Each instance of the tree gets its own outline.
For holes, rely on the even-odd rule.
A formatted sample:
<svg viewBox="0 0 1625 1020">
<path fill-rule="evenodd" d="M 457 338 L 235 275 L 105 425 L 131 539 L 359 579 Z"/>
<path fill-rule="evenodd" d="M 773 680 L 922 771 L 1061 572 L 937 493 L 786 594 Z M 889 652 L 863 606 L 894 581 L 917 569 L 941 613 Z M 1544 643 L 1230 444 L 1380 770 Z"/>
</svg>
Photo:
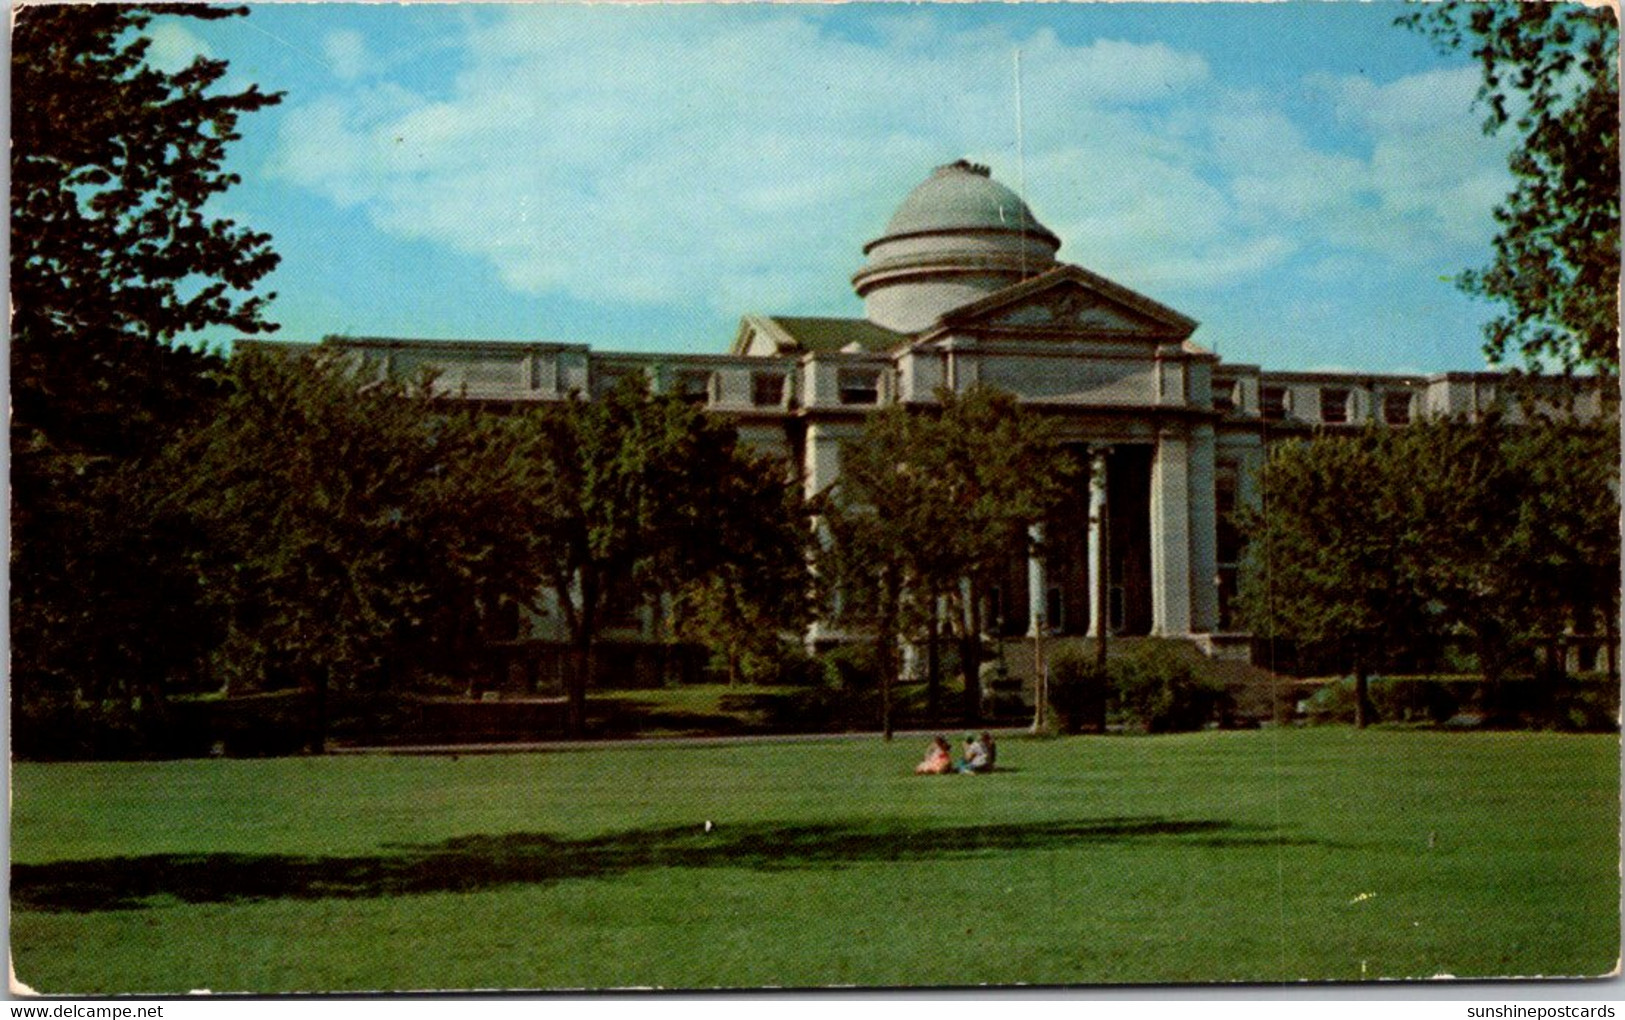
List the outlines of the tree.
<svg viewBox="0 0 1625 1020">
<path fill-rule="evenodd" d="M 195 576 L 187 568 L 184 555 L 200 541 L 191 518 L 170 503 L 167 481 L 142 463 L 98 464 L 83 475 L 41 471 L 28 488 L 29 514 L 23 554 L 13 551 L 10 679 L 14 751 L 23 758 L 120 757 L 156 750 L 167 727 L 166 697 L 172 685 L 202 682 L 202 663 L 221 633 L 219 617 L 205 606 Z"/>
<path fill-rule="evenodd" d="M 1541 646 L 1551 649 L 1570 629 L 1592 634 L 1600 626 L 1611 635 L 1618 597 L 1618 437 L 1612 427 L 1552 421 L 1536 416 L 1516 424 L 1492 415 L 1479 422 L 1432 420 L 1406 429 L 1396 444 L 1395 476 L 1422 479 L 1404 488 L 1409 584 L 1439 610 L 1442 622 L 1472 637 L 1481 670 L 1489 681 L 1528 667 Z"/>
<path fill-rule="evenodd" d="M 980 716 L 980 668 L 984 658 L 982 604 L 992 579 L 1025 544 L 1028 525 L 1044 521 L 1066 495 L 1078 469 L 1047 421 L 1021 409 L 1013 396 L 984 386 L 962 393 L 938 392 L 939 408 L 924 412 L 893 406 L 870 417 L 860 438 L 841 447 L 841 474 L 831 500 L 832 573 L 841 583 L 869 593 L 874 600 L 878 640 L 884 644 L 882 682 L 890 678 L 883 664 L 896 660 L 891 640 L 908 604 L 934 628 L 938 600 L 949 603 L 949 628 L 957 643 L 965 691 L 964 717 L 972 723 Z"/>
<path fill-rule="evenodd" d="M 150 42 L 140 34 L 158 13 L 215 20 L 245 11 L 187 5 L 147 8 L 97 4 L 29 5 L 13 13 L 11 85 L 22 101 L 11 112 L 11 285 L 12 682 L 20 717 L 42 706 L 81 705 L 76 731 L 97 711 L 128 715 L 138 703 L 152 709 L 166 677 L 190 670 L 208 626 L 190 612 L 195 602 L 179 553 L 195 544 L 191 529 L 170 514 L 139 465 L 180 431 L 207 419 L 219 391 L 217 357 L 173 342 L 188 331 L 221 324 L 252 333 L 266 328 L 263 297 L 244 296 L 277 264 L 267 237 L 205 213 L 207 201 L 238 182 L 221 167 L 239 117 L 279 101 L 253 87 L 238 93 L 216 93 L 226 64 L 201 58 L 175 74 L 158 71 L 145 62 Z"/>
<path fill-rule="evenodd" d="M 532 604 L 540 584 L 532 554 L 534 541 L 524 516 L 526 474 L 511 421 L 433 396 L 429 379 L 408 383 L 363 376 L 355 359 L 327 352 L 289 353 L 243 346 L 232 359 L 232 391 L 209 424 L 173 447 L 156 469 L 172 489 L 171 501 L 206 539 L 189 557 L 206 604 L 224 626 L 215 667 L 233 689 L 295 684 L 310 693 L 315 709 L 310 743 L 317 752 L 324 746 L 330 692 L 376 692 L 398 687 L 416 664 L 464 658 L 478 640 L 481 626 L 508 603 Z"/>
<path fill-rule="evenodd" d="M 1494 241 L 1494 260 L 1487 268 L 1462 274 L 1458 282 L 1464 291 L 1505 304 L 1506 311 L 1486 325 L 1486 354 L 1496 363 L 1516 349 L 1533 368 L 1552 358 L 1569 370 L 1583 366 L 1618 373 L 1618 274 L 1620 259 L 1620 206 L 1618 28 L 1613 8 L 1568 3 L 1450 3 L 1419 5 L 1397 22 L 1428 34 L 1443 51 L 1469 50 L 1484 70 L 1477 100 L 1488 108 L 1484 130 L 1492 135 L 1510 126 L 1520 137 L 1509 164 L 1517 184 L 1494 215 L 1501 229 Z"/>
<path fill-rule="evenodd" d="M 640 381 L 628 378 L 599 398 L 535 409 L 522 418 L 525 439 L 522 452 L 529 474 L 525 514 L 534 530 L 536 563 L 571 636 L 575 660 L 567 683 L 569 731 L 578 735 L 584 730 L 586 690 L 594 670 L 594 646 L 610 612 L 714 579 L 734 607 L 725 612 L 729 629 L 750 627 L 756 598 L 768 597 L 775 580 L 800 575 L 785 566 L 794 542 L 784 537 L 788 473 L 739 449 L 734 427 L 676 396 L 651 396 Z M 781 600 L 793 605 L 800 591 L 780 592 Z M 760 577 L 749 576 L 755 566 L 768 571 Z"/>
<path fill-rule="evenodd" d="M 1404 660 L 1431 646 L 1466 636 L 1486 682 L 1528 669 L 1540 647 L 1555 647 L 1570 630 L 1591 635 L 1599 625 L 1612 642 L 1618 605 L 1618 439 L 1612 427 L 1531 418 L 1514 425 L 1492 414 L 1481 420 L 1426 420 L 1395 431 L 1374 428 L 1354 436 L 1329 435 L 1274 446 L 1260 478 L 1261 504 L 1243 511 L 1238 521 L 1248 541 L 1239 607 L 1246 623 L 1262 635 L 1291 638 L 1309 653 L 1335 657 L 1355 672 L 1358 723 L 1372 718 L 1365 675 L 1373 668 Z"/>
<path fill-rule="evenodd" d="M 1525 643 L 1533 613 L 1528 580 L 1519 568 L 1525 563 L 1514 534 L 1519 507 L 1527 497 L 1526 480 L 1515 471 L 1507 453 L 1515 429 L 1495 414 L 1480 421 L 1438 419 L 1415 423 L 1392 439 L 1388 463 L 1377 466 L 1397 507 L 1392 538 L 1405 569 L 1401 583 L 1436 609 L 1436 628 L 1470 636 L 1480 671 L 1492 683 L 1512 669 Z"/>
<path fill-rule="evenodd" d="M 1532 609 L 1531 620 L 1536 631 L 1552 642 L 1568 628 L 1587 634 L 1599 627 L 1604 636 L 1609 676 L 1618 680 L 1617 622 L 1620 609 L 1620 573 L 1619 433 L 1615 427 L 1537 419 L 1511 433 L 1509 453 L 1512 474 L 1522 481 L 1523 498 L 1518 499 L 1512 546 L 1518 551 L 1518 575 Z"/>
<path fill-rule="evenodd" d="M 235 94 L 213 92 L 226 73 L 227 62 L 200 57 L 178 72 L 166 73 L 146 63 L 151 40 L 140 34 L 158 14 L 211 20 L 245 14 L 246 10 L 180 4 L 147 8 L 73 4 L 25 6 L 16 12 L 12 34 L 12 84 L 16 95 L 29 97 L 12 112 L 12 248 L 11 275 L 14 445 L 96 453 L 142 453 L 188 416 L 201 379 L 218 362 L 173 340 L 214 324 L 250 333 L 276 328 L 263 317 L 268 296 L 248 295 L 278 261 L 266 236 L 209 214 L 206 203 L 240 181 L 222 165 L 240 117 L 281 101 L 253 86 Z"/>
<path fill-rule="evenodd" d="M 717 536 L 727 536 L 727 546 L 706 575 L 680 579 L 673 600 L 674 629 L 678 635 L 706 645 L 725 662 L 729 684 L 774 674 L 785 661 L 788 634 L 797 640 L 810 618 L 809 527 L 801 495 L 782 462 L 742 454 L 732 471 L 716 481 Z"/>
<path fill-rule="evenodd" d="M 1245 624 L 1264 637 L 1286 637 L 1312 652 L 1336 656 L 1353 670 L 1356 688 L 1356 726 L 1364 727 L 1376 717 L 1368 692 L 1368 673 L 1386 662 L 1390 649 L 1422 609 L 1403 583 L 1403 568 L 1396 540 L 1400 528 L 1390 486 L 1389 434 L 1373 429 L 1355 436 L 1327 436 L 1308 441 L 1290 441 L 1274 446 L 1259 476 L 1260 505 L 1241 510 L 1237 522 L 1248 542 L 1237 607 Z"/>
</svg>

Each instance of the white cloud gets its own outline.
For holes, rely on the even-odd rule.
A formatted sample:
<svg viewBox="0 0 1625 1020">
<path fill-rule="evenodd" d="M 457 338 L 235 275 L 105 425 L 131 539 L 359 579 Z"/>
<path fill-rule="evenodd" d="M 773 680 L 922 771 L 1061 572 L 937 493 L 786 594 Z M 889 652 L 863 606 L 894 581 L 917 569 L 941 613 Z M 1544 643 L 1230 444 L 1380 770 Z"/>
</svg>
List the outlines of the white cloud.
<svg viewBox="0 0 1625 1020">
<path fill-rule="evenodd" d="M 1511 182 L 1506 167 L 1507 140 L 1484 138 L 1472 104 L 1480 73 L 1474 66 L 1416 74 L 1384 85 L 1361 78 L 1321 79 L 1314 83 L 1328 92 L 1336 114 L 1372 138 L 1365 189 L 1380 216 L 1363 215 L 1346 224 L 1350 242 L 1384 250 L 1431 256 L 1456 246 L 1486 247 L 1494 227 L 1490 211 L 1508 192 Z"/>
<path fill-rule="evenodd" d="M 326 34 L 323 39 L 323 51 L 331 71 L 340 79 L 351 80 L 373 72 L 377 64 L 368 50 L 363 35 L 353 30 L 336 30 Z"/>
<path fill-rule="evenodd" d="M 147 33 L 151 41 L 147 56 L 150 64 L 159 70 L 168 73 L 175 73 L 190 65 L 198 56 L 210 56 L 211 52 L 207 44 L 177 19 L 158 18 L 151 24 Z"/>
<path fill-rule="evenodd" d="M 876 42 L 839 37 L 807 13 L 769 9 L 611 8 L 512 8 L 470 23 L 457 79 L 431 100 L 400 85 L 366 84 L 360 77 L 373 66 L 362 37 L 334 32 L 323 43 L 336 72 L 358 79 L 285 111 L 276 173 L 342 205 L 358 206 L 391 235 L 433 241 L 486 260 L 513 291 L 601 302 L 682 303 L 702 294 L 719 312 L 794 310 L 824 306 L 903 196 L 935 165 L 964 155 L 992 163 L 1000 180 L 1017 184 L 1012 59 L 1021 48 L 1027 177 L 1033 209 L 1067 242 L 1061 254 L 1138 287 L 1213 290 L 1268 277 L 1312 247 L 1349 259 L 1427 257 L 1485 235 L 1488 204 L 1505 191 L 1504 176 L 1456 103 L 1463 78 L 1419 76 L 1386 85 L 1329 78 L 1314 83 L 1325 104 L 1364 145 L 1331 148 L 1264 98 L 1226 89 L 1200 54 L 1108 39 L 1070 45 L 1046 29 L 1021 37 L 999 28 L 957 30 L 911 9 L 875 16 Z"/>
</svg>

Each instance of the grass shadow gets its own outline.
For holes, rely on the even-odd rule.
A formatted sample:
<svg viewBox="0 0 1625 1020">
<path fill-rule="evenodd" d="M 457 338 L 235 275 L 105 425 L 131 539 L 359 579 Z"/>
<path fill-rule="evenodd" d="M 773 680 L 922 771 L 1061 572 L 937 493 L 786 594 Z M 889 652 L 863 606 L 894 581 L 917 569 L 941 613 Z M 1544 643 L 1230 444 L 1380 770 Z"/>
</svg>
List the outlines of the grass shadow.
<svg viewBox="0 0 1625 1020">
<path fill-rule="evenodd" d="M 391 845 L 376 854 L 352 856 L 222 853 L 153 855 L 12 865 L 12 907 L 57 912 L 90 912 L 139 908 L 176 900 L 187 903 L 222 903 L 278 899 L 356 898 L 486 890 L 515 885 L 546 885 L 566 880 L 614 877 L 642 869 L 731 867 L 767 871 L 844 867 L 862 863 L 964 858 L 1038 849 L 1062 849 L 1134 841 L 1175 841 L 1190 845 L 1245 848 L 1306 843 L 1229 822 L 1148 817 L 1099 819 L 1045 823 L 940 827 L 890 820 L 859 825 L 766 823 L 719 826 L 708 832 L 698 825 L 639 829 L 573 841 L 539 833 L 465 836 L 430 845 Z"/>
</svg>

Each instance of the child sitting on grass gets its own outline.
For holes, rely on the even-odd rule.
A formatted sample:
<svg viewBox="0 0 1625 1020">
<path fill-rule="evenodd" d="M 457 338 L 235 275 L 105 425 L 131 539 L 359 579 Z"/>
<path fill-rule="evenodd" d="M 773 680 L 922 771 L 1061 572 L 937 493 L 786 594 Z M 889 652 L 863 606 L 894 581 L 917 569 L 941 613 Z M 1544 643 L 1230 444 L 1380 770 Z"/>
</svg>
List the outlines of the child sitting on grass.
<svg viewBox="0 0 1625 1020">
<path fill-rule="evenodd" d="M 925 759 L 916 766 L 915 775 L 934 775 L 945 774 L 953 768 L 949 745 L 941 735 L 934 737 Z"/>
<path fill-rule="evenodd" d="M 990 733 L 983 731 L 979 737 L 974 734 L 967 734 L 964 751 L 964 757 L 957 767 L 958 771 L 965 774 L 975 774 L 992 771 L 995 752 L 994 744 Z"/>
</svg>

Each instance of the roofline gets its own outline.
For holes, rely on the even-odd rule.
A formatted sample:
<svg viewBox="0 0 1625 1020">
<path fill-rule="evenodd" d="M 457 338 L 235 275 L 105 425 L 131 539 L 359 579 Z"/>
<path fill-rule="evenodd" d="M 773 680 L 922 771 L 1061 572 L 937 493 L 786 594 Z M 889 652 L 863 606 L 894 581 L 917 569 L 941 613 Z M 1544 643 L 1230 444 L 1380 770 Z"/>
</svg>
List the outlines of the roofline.
<svg viewBox="0 0 1625 1020">
<path fill-rule="evenodd" d="M 1045 226 L 1033 219 L 1031 228 L 1000 226 L 955 226 L 947 225 L 928 229 L 904 231 L 899 233 L 886 233 L 866 243 L 861 250 L 867 256 L 873 248 L 887 242 L 937 236 L 971 234 L 1012 235 L 1024 238 L 1032 237 L 1051 242 L 1056 249 L 1062 246 L 1062 240 Z"/>
<path fill-rule="evenodd" d="M 514 351 L 518 350 L 592 353 L 590 344 L 535 340 L 408 338 L 332 336 L 315 343 L 305 342 L 308 346 L 321 347 L 403 350 L 417 348 L 445 350 Z M 288 343 L 285 341 L 269 341 L 275 343 Z"/>
<path fill-rule="evenodd" d="M 938 318 L 932 329 L 949 328 L 1047 288 L 1064 279 L 1074 279 L 1181 333 L 1176 339 L 1183 340 L 1189 337 L 1199 325 L 1198 321 L 1131 289 L 1074 264 L 1063 262 L 1046 271 L 972 302 L 947 311 Z"/>
<path fill-rule="evenodd" d="M 758 313 L 750 313 L 741 317 L 739 331 L 736 336 L 733 353 L 743 355 L 745 334 L 748 328 L 754 328 L 772 338 L 779 354 L 801 353 L 804 349 L 794 336 L 777 323 L 773 317 Z"/>
</svg>

